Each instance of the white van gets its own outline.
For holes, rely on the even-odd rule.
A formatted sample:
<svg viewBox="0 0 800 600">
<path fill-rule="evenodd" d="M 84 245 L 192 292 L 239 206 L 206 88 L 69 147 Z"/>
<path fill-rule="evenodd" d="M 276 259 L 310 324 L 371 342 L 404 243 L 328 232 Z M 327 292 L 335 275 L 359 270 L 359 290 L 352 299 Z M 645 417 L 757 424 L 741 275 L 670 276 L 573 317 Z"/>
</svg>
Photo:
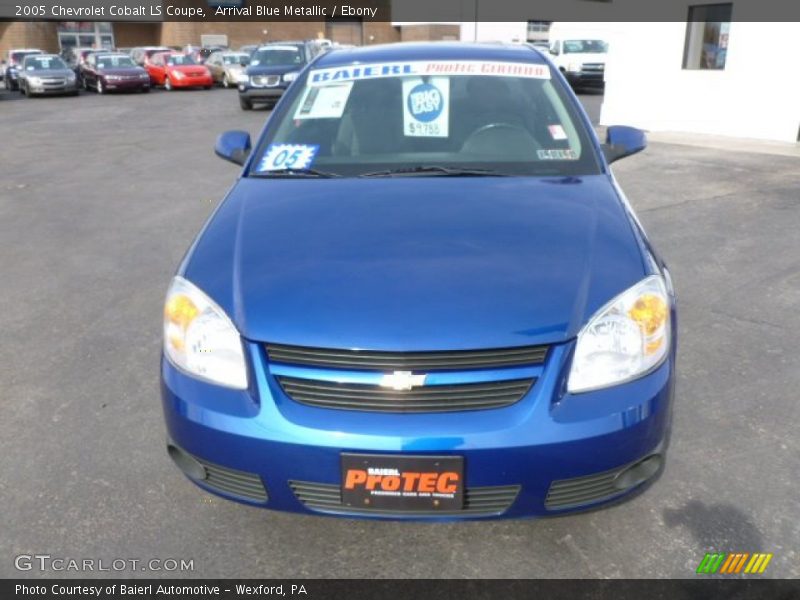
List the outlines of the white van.
<svg viewBox="0 0 800 600">
<path fill-rule="evenodd" d="M 606 41 L 590 28 L 578 27 L 571 23 L 555 23 L 550 27 L 549 38 L 549 51 L 553 62 L 563 73 L 573 88 L 584 87 L 591 87 L 602 88 L 604 84 L 604 77 L 608 46 Z"/>
</svg>

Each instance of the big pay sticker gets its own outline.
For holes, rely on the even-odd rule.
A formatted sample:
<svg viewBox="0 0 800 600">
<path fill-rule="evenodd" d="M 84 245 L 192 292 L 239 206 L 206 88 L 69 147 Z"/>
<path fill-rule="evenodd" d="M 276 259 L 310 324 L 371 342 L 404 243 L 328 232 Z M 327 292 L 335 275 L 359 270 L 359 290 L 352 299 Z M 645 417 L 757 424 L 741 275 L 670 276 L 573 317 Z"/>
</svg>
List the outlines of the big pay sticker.
<svg viewBox="0 0 800 600">
<path fill-rule="evenodd" d="M 449 122 L 449 77 L 430 77 L 425 81 L 421 78 L 411 78 L 403 80 L 404 135 L 412 137 L 447 137 Z"/>
</svg>

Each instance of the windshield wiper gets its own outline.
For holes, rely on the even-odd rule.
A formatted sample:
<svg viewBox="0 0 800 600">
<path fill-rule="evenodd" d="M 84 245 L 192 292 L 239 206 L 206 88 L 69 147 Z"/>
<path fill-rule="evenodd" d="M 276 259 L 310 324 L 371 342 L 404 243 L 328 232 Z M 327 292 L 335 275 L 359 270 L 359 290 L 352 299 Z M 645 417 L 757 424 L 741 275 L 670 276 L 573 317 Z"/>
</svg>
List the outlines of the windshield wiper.
<svg viewBox="0 0 800 600">
<path fill-rule="evenodd" d="M 278 169 L 252 173 L 250 177 L 259 177 L 263 178 L 270 177 L 283 177 L 287 176 L 294 177 L 306 177 L 329 178 L 341 177 L 341 175 L 309 168 L 300 168 L 296 169 L 292 168 L 281 168 L 283 169 Z"/>
<path fill-rule="evenodd" d="M 438 176 L 499 176 L 506 177 L 511 175 L 489 169 L 452 167 L 433 165 L 424 166 L 408 167 L 393 169 L 389 169 L 361 174 L 359 177 L 387 177 L 417 175 L 418 174 Z"/>
</svg>

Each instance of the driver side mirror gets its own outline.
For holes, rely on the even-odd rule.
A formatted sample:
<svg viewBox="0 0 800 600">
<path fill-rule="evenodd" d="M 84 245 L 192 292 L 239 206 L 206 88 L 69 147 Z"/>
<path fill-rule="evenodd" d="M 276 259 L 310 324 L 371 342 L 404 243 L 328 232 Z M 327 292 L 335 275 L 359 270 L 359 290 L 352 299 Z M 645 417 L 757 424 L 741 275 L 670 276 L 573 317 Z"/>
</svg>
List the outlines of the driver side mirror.
<svg viewBox="0 0 800 600">
<path fill-rule="evenodd" d="M 639 129 L 632 127 L 615 125 L 608 127 L 606 135 L 606 141 L 602 146 L 603 153 L 608 163 L 611 163 L 622 158 L 635 154 L 645 149 L 647 145 L 645 132 Z"/>
<path fill-rule="evenodd" d="M 244 131 L 237 130 L 233 130 L 222 133 L 217 139 L 214 150 L 219 157 L 239 165 L 244 165 L 251 151 L 251 142 L 249 133 Z"/>
</svg>

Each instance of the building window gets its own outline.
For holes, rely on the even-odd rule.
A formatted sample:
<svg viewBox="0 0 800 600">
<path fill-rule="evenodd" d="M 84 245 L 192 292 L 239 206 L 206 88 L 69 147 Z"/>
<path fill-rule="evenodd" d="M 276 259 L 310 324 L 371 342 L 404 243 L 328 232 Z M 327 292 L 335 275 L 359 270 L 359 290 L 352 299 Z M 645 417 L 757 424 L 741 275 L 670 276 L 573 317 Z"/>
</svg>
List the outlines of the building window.
<svg viewBox="0 0 800 600">
<path fill-rule="evenodd" d="M 732 9 L 732 4 L 690 5 L 689 10 L 683 60 L 683 69 L 690 69 L 721 70 L 725 68 Z"/>
<path fill-rule="evenodd" d="M 57 25 L 59 44 L 62 51 L 71 48 L 77 47 L 98 48 L 107 48 L 109 49 L 114 47 L 114 40 L 112 24 L 108 22 L 59 22 Z"/>
<path fill-rule="evenodd" d="M 529 34 L 540 33 L 545 33 L 549 31 L 551 21 L 527 21 L 527 30 Z"/>
</svg>

